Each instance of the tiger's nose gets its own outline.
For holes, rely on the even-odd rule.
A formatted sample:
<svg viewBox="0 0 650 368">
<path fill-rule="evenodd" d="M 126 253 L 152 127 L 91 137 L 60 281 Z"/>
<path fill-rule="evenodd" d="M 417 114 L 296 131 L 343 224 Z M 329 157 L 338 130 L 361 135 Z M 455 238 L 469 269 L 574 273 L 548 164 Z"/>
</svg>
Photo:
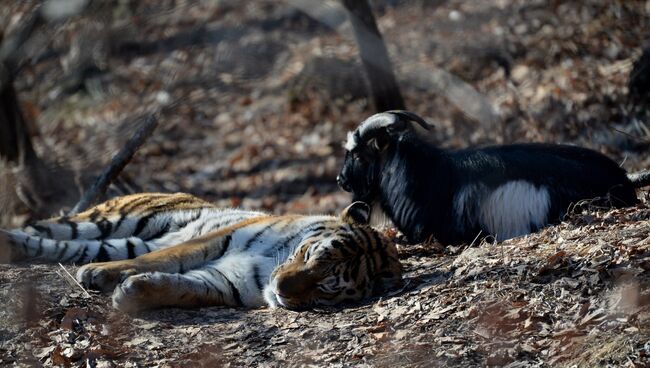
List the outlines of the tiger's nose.
<svg viewBox="0 0 650 368">
<path fill-rule="evenodd" d="M 287 272 L 277 279 L 276 289 L 278 294 L 283 297 L 294 298 L 306 295 L 313 287 L 314 283 L 308 272 L 302 271 Z"/>
<path fill-rule="evenodd" d="M 341 189 L 347 192 L 351 192 L 351 189 L 347 182 L 347 178 L 341 174 L 339 174 L 336 179 L 337 181 L 337 183 Z"/>
</svg>

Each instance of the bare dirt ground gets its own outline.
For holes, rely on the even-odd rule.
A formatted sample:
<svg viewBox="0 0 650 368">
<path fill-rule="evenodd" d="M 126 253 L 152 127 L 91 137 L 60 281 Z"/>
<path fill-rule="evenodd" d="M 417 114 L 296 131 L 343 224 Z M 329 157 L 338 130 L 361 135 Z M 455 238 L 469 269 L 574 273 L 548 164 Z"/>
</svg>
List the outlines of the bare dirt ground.
<svg viewBox="0 0 650 368">
<path fill-rule="evenodd" d="M 214 308 L 151 311 L 135 317 L 116 314 L 105 295 L 87 294 L 73 284 L 58 265 L 0 265 L 0 364 L 82 366 L 523 366 L 647 366 L 650 362 L 650 204 L 647 189 L 639 207 L 613 211 L 591 208 L 537 234 L 494 245 L 444 247 L 436 243 L 400 247 L 407 283 L 405 289 L 359 305 L 302 312 Z M 189 192 L 221 204 L 285 213 L 335 213 L 351 200 L 336 187 L 335 178 L 342 161 L 344 134 L 373 112 L 363 94 L 365 87 L 349 27 L 333 4 L 304 1 L 215 1 L 195 3 L 146 1 L 122 2 L 105 11 L 50 26 L 26 47 L 33 59 L 15 82 L 26 114 L 34 123 L 34 139 L 40 154 L 79 173 L 80 181 L 91 180 L 135 129 L 134 118 L 180 97 L 185 99 L 179 107 L 161 117 L 161 125 L 127 168 L 111 193 L 132 190 Z M 650 3 L 642 1 L 379 1 L 373 3 L 408 107 L 436 125 L 435 137 L 441 146 L 456 148 L 482 144 L 533 141 L 575 143 L 604 152 L 630 171 L 650 167 L 647 109 L 628 106 L 626 81 L 650 28 Z M 0 190 L 2 227 L 21 226 L 31 215 L 15 200 L 9 174 L 3 167 Z M 1 1 L 0 19 L 11 28 L 33 5 L 29 3 Z M 98 71 L 79 80 L 76 70 L 91 63 Z"/>
</svg>

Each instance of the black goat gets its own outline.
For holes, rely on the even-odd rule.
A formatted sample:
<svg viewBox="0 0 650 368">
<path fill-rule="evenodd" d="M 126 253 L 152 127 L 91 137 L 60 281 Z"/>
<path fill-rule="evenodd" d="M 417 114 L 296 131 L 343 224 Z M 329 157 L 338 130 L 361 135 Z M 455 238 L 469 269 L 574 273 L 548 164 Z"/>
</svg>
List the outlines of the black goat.
<svg viewBox="0 0 650 368">
<path fill-rule="evenodd" d="M 430 126 L 419 116 L 406 111 L 390 111 L 371 116 L 354 131 L 348 134 L 345 159 L 337 181 L 342 189 L 353 193 L 354 201 L 365 201 L 376 211 L 380 208 L 405 235 L 410 243 L 422 242 L 432 235 L 440 242 L 450 244 L 473 241 L 479 233 L 492 235 L 501 240 L 533 232 L 551 223 L 559 222 L 570 206 L 584 199 L 602 198 L 609 205 L 617 207 L 628 206 L 639 203 L 634 188 L 650 184 L 647 174 L 637 177 L 633 183 L 614 161 L 595 151 L 573 146 L 549 144 L 519 144 L 460 150 L 444 150 L 436 147 L 428 138 Z"/>
</svg>

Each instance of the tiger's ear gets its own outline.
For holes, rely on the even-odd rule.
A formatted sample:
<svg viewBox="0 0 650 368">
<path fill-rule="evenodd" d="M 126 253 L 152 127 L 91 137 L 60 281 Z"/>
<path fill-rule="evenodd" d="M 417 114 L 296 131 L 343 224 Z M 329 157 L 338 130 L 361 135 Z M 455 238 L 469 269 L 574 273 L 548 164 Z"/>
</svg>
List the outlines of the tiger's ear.
<svg viewBox="0 0 650 368">
<path fill-rule="evenodd" d="M 340 217 L 343 221 L 351 224 L 366 225 L 370 222 L 370 207 L 367 203 L 360 201 L 356 201 L 351 204 L 344 209 L 341 213 Z"/>
</svg>

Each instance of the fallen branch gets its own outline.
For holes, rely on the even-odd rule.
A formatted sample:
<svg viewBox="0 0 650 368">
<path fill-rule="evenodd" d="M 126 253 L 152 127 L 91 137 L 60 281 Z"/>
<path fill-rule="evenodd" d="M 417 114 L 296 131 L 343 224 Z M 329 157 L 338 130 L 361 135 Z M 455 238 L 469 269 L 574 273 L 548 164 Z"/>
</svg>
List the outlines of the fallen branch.
<svg viewBox="0 0 650 368">
<path fill-rule="evenodd" d="M 73 283 L 77 286 L 84 292 L 87 297 L 91 297 L 91 296 L 87 290 L 76 280 L 74 276 L 72 276 L 68 270 L 60 263 L 57 264 L 62 268 L 65 273 Z"/>
<path fill-rule="evenodd" d="M 158 123 L 158 113 L 145 116 L 142 120 L 141 126 L 132 137 L 128 140 L 124 146 L 112 159 L 109 165 L 97 179 L 90 189 L 84 193 L 82 197 L 70 212 L 69 215 L 74 215 L 86 209 L 101 195 L 105 193 L 110 184 L 120 173 L 131 160 L 133 156 L 155 129 Z"/>
</svg>

